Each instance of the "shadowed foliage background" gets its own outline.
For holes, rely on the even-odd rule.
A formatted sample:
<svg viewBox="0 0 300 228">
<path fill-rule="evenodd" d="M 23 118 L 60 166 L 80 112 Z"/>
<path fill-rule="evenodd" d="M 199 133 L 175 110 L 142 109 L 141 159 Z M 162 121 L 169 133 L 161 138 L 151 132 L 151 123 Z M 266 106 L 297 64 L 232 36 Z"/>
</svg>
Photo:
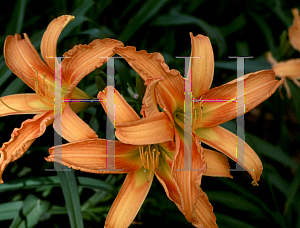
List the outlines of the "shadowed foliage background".
<svg viewBox="0 0 300 228">
<path fill-rule="evenodd" d="M 290 46 L 286 33 L 288 28 L 292 23 L 291 9 L 300 6 L 291 0 L 248 0 L 244 1 L 234 0 L 184 0 L 180 1 L 160 0 L 137 0 L 127 1 L 105 0 L 96 1 L 90 0 L 56 0 L 50 1 L 28 0 L 3 0 L 1 10 L 0 44 L 2 49 L 7 35 L 27 33 L 31 41 L 38 51 L 42 35 L 51 20 L 63 14 L 75 15 L 75 19 L 67 26 L 60 37 L 57 53 L 61 55 L 77 44 L 88 44 L 94 39 L 115 38 L 127 45 L 137 46 L 137 50 L 146 50 L 150 52 L 161 52 L 170 68 L 177 69 L 183 74 L 184 64 L 182 59 L 176 59 L 176 56 L 189 56 L 191 47 L 189 33 L 206 35 L 210 37 L 214 49 L 215 59 L 215 72 L 213 88 L 236 78 L 236 61 L 229 60 L 228 56 L 253 56 L 253 59 L 245 60 L 245 73 L 271 68 L 265 58 L 265 53 L 270 50 L 278 61 L 299 57 L 299 53 Z M 219 227 L 300 227 L 300 196 L 299 192 L 300 174 L 299 164 L 300 160 L 300 89 L 288 80 L 292 95 L 292 100 L 287 99 L 285 88 L 280 89 L 269 99 L 245 115 L 246 142 L 255 150 L 263 162 L 264 170 L 258 187 L 252 187 L 250 176 L 245 172 L 232 172 L 234 179 L 203 177 L 202 186 L 213 205 Z M 98 175 L 79 172 L 64 172 L 58 176 L 56 172 L 44 171 L 54 167 L 52 163 L 47 163 L 43 158 L 48 155 L 48 149 L 53 146 L 54 134 L 53 128 L 49 127 L 45 134 L 34 142 L 25 155 L 7 167 L 3 176 L 5 183 L 0 186 L 0 227 L 102 227 L 111 205 L 124 179 L 125 175 Z M 131 227 L 192 227 L 172 202 L 167 198 L 161 185 L 155 180 L 147 198 Z M 136 74 L 124 60 L 116 60 L 116 88 L 135 109 L 139 113 L 142 98 L 135 99 L 136 89 Z M 32 91 L 7 68 L 2 53 L 0 59 L 0 92 L 1 96 Z M 105 126 L 106 116 L 100 104 L 89 108 L 79 114 L 98 134 L 100 138 L 105 138 Z M 14 128 L 20 127 L 22 122 L 34 115 L 5 116 L 0 118 L 1 144 L 8 141 Z M 98 92 L 95 82 L 96 70 L 81 81 L 78 87 L 95 97 Z M 222 125 L 228 129 L 236 133 L 235 120 Z M 71 200 L 79 196 L 81 203 Z M 231 167 L 235 168 L 235 163 L 230 160 Z M 63 195 L 62 188 L 67 189 Z M 101 69 L 106 70 L 105 65 Z"/>
</svg>

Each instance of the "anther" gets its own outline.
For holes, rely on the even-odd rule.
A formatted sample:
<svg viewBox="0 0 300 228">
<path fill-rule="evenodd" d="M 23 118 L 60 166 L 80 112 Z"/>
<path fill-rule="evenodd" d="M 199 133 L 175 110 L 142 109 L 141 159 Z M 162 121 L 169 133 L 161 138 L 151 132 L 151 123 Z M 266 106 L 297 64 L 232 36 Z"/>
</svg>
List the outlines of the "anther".
<svg viewBox="0 0 300 228">
<path fill-rule="evenodd" d="M 157 168 L 159 164 L 159 158 L 160 152 L 158 151 L 156 151 L 156 155 L 155 164 L 156 169 Z"/>
<path fill-rule="evenodd" d="M 150 165 L 149 160 L 149 152 L 145 152 L 146 158 L 146 169 L 149 169 Z"/>
<path fill-rule="evenodd" d="M 153 149 L 152 152 L 152 159 L 153 157 L 152 164 L 152 170 L 154 171 L 156 167 L 155 159 L 156 157 L 155 156 L 156 154 L 155 153 L 156 149 Z"/>
</svg>

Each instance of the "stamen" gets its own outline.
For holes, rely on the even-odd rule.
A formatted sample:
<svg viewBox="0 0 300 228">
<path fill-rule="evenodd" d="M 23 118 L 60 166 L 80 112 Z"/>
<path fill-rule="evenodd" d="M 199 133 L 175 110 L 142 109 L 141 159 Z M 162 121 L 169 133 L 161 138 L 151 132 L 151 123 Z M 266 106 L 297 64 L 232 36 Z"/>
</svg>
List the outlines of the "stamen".
<svg viewBox="0 0 300 228">
<path fill-rule="evenodd" d="M 145 152 L 146 158 L 146 169 L 149 169 L 150 166 L 149 161 L 149 152 Z"/>
<path fill-rule="evenodd" d="M 0 97 L 0 102 L 1 100 L 2 104 L 8 108 L 17 112 L 26 113 L 30 113 L 32 112 L 26 111 L 24 111 L 13 108 L 6 104 L 5 103 Z"/>
<path fill-rule="evenodd" d="M 160 153 L 161 152 L 157 151 L 157 148 L 153 148 L 151 153 L 151 145 L 148 145 L 148 147 L 144 153 L 144 147 L 142 146 L 139 147 L 139 151 L 142 163 L 144 168 L 150 170 L 155 171 L 159 164 L 159 157 Z"/>
<path fill-rule="evenodd" d="M 155 157 L 155 153 L 156 149 L 153 149 L 152 152 L 152 159 L 153 157 L 152 164 L 152 170 L 154 171 L 156 167 L 156 164 L 154 159 Z"/>
<path fill-rule="evenodd" d="M 159 162 L 159 158 L 160 152 L 158 151 L 156 151 L 156 158 L 155 163 L 155 167 L 158 168 Z"/>
<path fill-rule="evenodd" d="M 34 67 L 30 67 L 35 71 L 35 78 L 31 78 L 30 80 L 34 80 L 35 82 L 35 91 L 40 101 L 44 104 L 51 107 L 55 104 L 54 102 L 50 102 L 48 98 L 48 94 L 47 89 L 48 91 L 48 86 L 47 86 L 45 81 L 46 77 L 46 75 L 47 74 L 43 73 L 43 82 L 44 83 L 40 84 L 44 86 L 44 91 L 45 95 L 43 95 L 41 89 L 40 91 L 39 87 L 38 72 L 37 71 Z"/>
</svg>

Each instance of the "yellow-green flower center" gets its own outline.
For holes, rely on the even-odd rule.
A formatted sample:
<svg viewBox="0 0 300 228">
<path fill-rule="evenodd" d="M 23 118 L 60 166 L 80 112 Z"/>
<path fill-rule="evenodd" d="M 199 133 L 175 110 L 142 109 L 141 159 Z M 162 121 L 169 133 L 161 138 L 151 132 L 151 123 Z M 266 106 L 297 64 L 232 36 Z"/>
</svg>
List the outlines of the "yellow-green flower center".
<svg viewBox="0 0 300 228">
<path fill-rule="evenodd" d="M 140 157 L 144 168 L 150 170 L 154 172 L 157 167 L 158 167 L 159 163 L 159 157 L 161 153 L 160 152 L 157 145 L 148 145 L 144 147 L 142 146 L 139 147 Z"/>
</svg>

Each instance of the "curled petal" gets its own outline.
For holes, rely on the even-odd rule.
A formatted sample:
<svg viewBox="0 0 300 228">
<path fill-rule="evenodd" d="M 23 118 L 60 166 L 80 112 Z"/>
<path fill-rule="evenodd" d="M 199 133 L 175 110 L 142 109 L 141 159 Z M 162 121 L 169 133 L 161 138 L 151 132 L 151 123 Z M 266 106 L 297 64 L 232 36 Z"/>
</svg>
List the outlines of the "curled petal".
<svg viewBox="0 0 300 228">
<path fill-rule="evenodd" d="M 55 19 L 48 25 L 47 29 L 43 35 L 41 43 L 41 51 L 43 59 L 52 70 L 52 72 L 54 72 L 55 66 L 55 58 L 52 58 L 57 56 L 56 53 L 57 42 L 60 35 L 62 31 L 70 21 L 74 20 L 74 16 L 67 15 L 63 15 Z"/>
<path fill-rule="evenodd" d="M 45 131 L 47 126 L 49 126 L 53 121 L 53 111 L 49 111 L 42 114 L 35 115 L 33 119 L 29 119 L 23 122 L 20 128 L 15 128 L 11 135 L 11 138 L 8 142 L 4 143 L 0 149 L 0 183 L 3 183 L 2 177 L 2 173 L 9 163 L 16 160 L 22 156 L 28 149 L 35 140 L 37 138 L 41 136 Z"/>
<path fill-rule="evenodd" d="M 154 78 L 152 79 L 148 79 L 145 83 L 145 84 L 147 87 L 143 100 L 142 111 L 141 109 L 141 114 L 144 117 L 148 116 L 152 114 L 158 113 L 159 111 L 157 107 L 157 104 L 155 92 L 155 88 L 158 82 L 161 81 L 161 78 Z"/>
<path fill-rule="evenodd" d="M 107 141 L 104 139 L 100 139 L 88 139 L 74 142 L 50 148 L 49 151 L 50 155 L 45 159 L 49 162 L 54 162 L 54 161 L 74 169 L 80 170 L 85 172 L 96 173 L 125 173 L 134 172 L 140 169 L 142 166 L 138 148 L 137 146 L 130 145 L 124 144 L 118 141 L 115 141 L 115 150 L 110 155 L 107 149 Z M 120 170 L 115 171 L 108 169 L 107 160 L 109 156 L 114 156 L 109 159 L 114 159 L 114 168 Z"/>
<path fill-rule="evenodd" d="M 136 216 L 150 189 L 153 179 L 153 172 L 147 175 L 147 170 L 142 168 L 134 173 L 127 174 L 126 178 L 108 214 L 105 224 L 104 228 L 124 228 L 128 227 L 132 222 Z"/>
<path fill-rule="evenodd" d="M 87 139 L 94 138 L 98 138 L 97 134 L 80 118 L 73 112 L 69 106 L 68 104 L 61 115 L 58 115 L 55 119 L 54 125 L 53 125 L 56 132 L 68 141 L 71 142 Z M 61 120 L 58 119 L 61 118 Z"/>
<path fill-rule="evenodd" d="M 131 107 L 121 95 L 115 88 L 111 86 L 107 86 L 104 91 L 100 92 L 99 92 L 98 96 L 97 96 L 103 107 L 106 113 L 107 113 L 107 109 L 109 105 L 114 105 L 114 106 L 115 114 L 112 109 L 108 114 L 108 116 L 111 122 L 117 124 L 115 125 L 130 123 L 135 121 L 140 120 L 140 118 L 133 108 Z M 110 95 L 107 94 L 112 94 Z"/>
<path fill-rule="evenodd" d="M 214 67 L 214 58 L 212 46 L 208 37 L 201 35 L 194 36 L 190 32 L 192 47 L 191 60 L 192 82 L 192 88 L 193 96 L 197 98 L 209 90 L 213 79 Z"/>
<path fill-rule="evenodd" d="M 204 148 L 203 150 L 204 160 L 206 162 L 207 166 L 207 168 L 204 174 L 205 176 L 224 177 L 228 177 L 232 178 L 229 171 L 230 168 L 227 157 L 224 155 L 220 153 L 207 149 Z"/>
<path fill-rule="evenodd" d="M 197 222 L 196 222 L 192 224 L 196 227 L 209 227 L 209 228 L 213 227 L 217 228 L 218 227 L 216 223 L 216 218 L 213 212 L 213 208 L 205 192 L 200 188 L 200 192 L 199 196 L 197 200 L 196 209 L 196 216 Z"/>
<path fill-rule="evenodd" d="M 271 96 L 276 90 L 283 82 L 283 80 L 279 81 L 275 79 L 274 71 L 270 70 L 265 70 L 254 73 L 248 74 L 244 76 L 239 78 L 238 80 L 234 80 L 228 83 L 210 90 L 206 93 L 200 101 L 203 105 L 203 109 L 202 118 L 200 124 L 200 128 L 215 126 L 228 121 L 237 117 L 237 106 L 236 101 L 240 98 L 245 101 L 244 105 L 245 105 L 244 113 L 246 113 Z M 244 93 L 237 94 L 237 82 L 241 82 L 244 79 Z"/>
<path fill-rule="evenodd" d="M 292 13 L 294 17 L 293 24 L 288 30 L 289 39 L 291 44 L 294 48 L 300 52 L 300 17 L 298 9 L 294 9 L 296 8 L 292 9 Z"/>
<path fill-rule="evenodd" d="M 174 113 L 177 109 L 183 109 L 184 95 L 184 81 L 180 73 L 176 70 L 170 70 L 166 64 L 163 57 L 160 53 L 148 53 L 145 51 L 136 51 L 135 47 L 128 46 L 123 48 L 115 48 L 115 52 L 124 58 L 135 71 L 146 81 L 152 78 L 163 77 L 162 81 L 158 83 L 157 88 L 157 92 L 161 95 L 157 97 L 159 105 L 166 111 L 170 113 Z"/>
<path fill-rule="evenodd" d="M 287 77 L 292 78 L 290 79 L 296 78 L 300 79 L 300 59 L 290 59 L 292 60 L 282 61 L 273 65 L 272 68 L 275 72 L 276 75 L 280 77 Z"/>
<path fill-rule="evenodd" d="M 48 87 L 53 87 L 53 72 L 41 59 L 38 53 L 31 43 L 26 33 L 23 40 L 20 35 L 16 34 L 15 36 L 8 36 L 5 41 L 4 48 L 4 55 L 6 64 L 12 71 L 16 75 L 25 83 L 32 89 L 35 90 L 35 81 L 30 79 L 36 78 L 36 72 L 38 73 L 37 78 L 38 76 L 39 83 L 42 83 L 43 74 L 45 73 L 46 77 L 46 83 Z M 43 86 L 39 88 L 44 92 Z"/>
<path fill-rule="evenodd" d="M 14 115 L 17 114 L 38 114 L 43 113 L 53 108 L 51 108 L 43 104 L 35 93 L 28 93 L 26 94 L 19 94 L 9 95 L 1 98 L 1 100 L 6 104 L 4 105 L 0 100 L 0 116 Z"/>
<path fill-rule="evenodd" d="M 169 118 L 165 112 L 154 114 L 148 117 L 131 123 L 125 124 L 116 125 L 116 131 L 115 133 L 117 138 L 124 143 L 138 145 L 156 144 L 159 143 L 173 140 L 174 131 L 173 126 L 170 121 Z"/>
<path fill-rule="evenodd" d="M 66 94 L 67 98 L 80 81 L 84 77 L 97 68 L 101 66 L 108 61 L 109 57 L 114 56 L 113 48 L 120 46 L 124 46 L 122 42 L 112 39 L 105 39 L 101 40 L 97 39 L 93 41 L 88 45 L 76 45 L 70 50 L 64 54 L 65 59 L 62 62 L 62 71 L 64 79 L 70 86 Z"/>
<path fill-rule="evenodd" d="M 199 138 L 199 140 L 221 152 L 233 160 L 236 161 L 249 172 L 253 179 L 253 184 L 256 185 L 260 178 L 263 168 L 261 161 L 257 155 L 250 146 L 246 142 L 244 147 L 245 155 L 241 154 L 237 157 L 236 151 L 238 146 L 239 151 L 243 151 L 243 148 L 240 148 L 241 144 L 239 143 L 237 146 L 237 136 L 229 131 L 219 126 L 208 128 L 200 128 L 196 130 L 196 133 Z M 243 163 L 242 156 L 244 156 L 244 165 Z"/>
</svg>

